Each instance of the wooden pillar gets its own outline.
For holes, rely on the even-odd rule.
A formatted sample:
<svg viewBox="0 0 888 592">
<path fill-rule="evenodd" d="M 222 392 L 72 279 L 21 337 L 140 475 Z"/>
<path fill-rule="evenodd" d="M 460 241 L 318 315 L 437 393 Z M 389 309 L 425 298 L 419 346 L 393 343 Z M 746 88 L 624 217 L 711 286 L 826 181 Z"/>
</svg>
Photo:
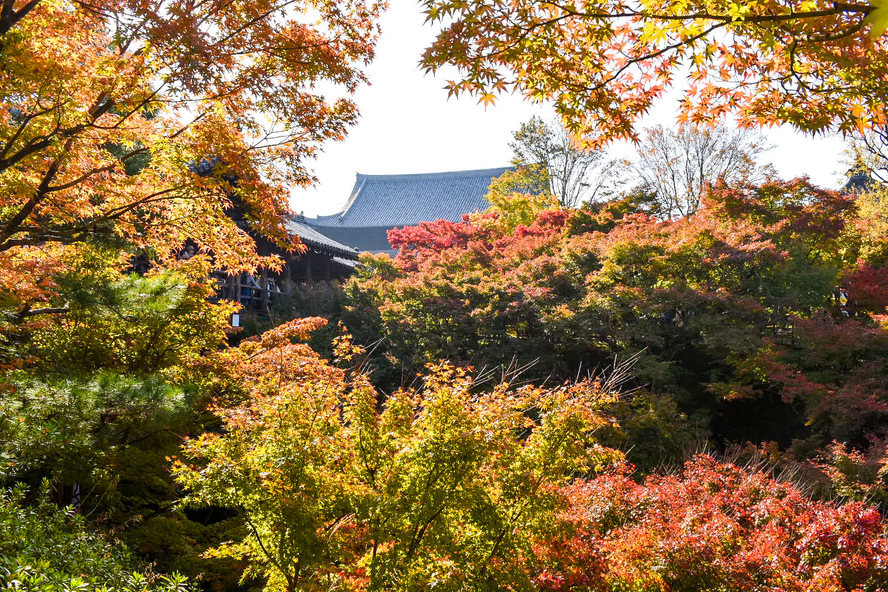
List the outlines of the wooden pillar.
<svg viewBox="0 0 888 592">
<path fill-rule="evenodd" d="M 262 310 L 267 310 L 269 306 L 270 294 L 268 279 L 268 272 L 267 268 L 262 268 L 260 278 L 260 290 L 261 306 Z"/>
<path fill-rule="evenodd" d="M 281 276 L 282 283 L 281 288 L 284 293 L 291 295 L 293 292 L 295 278 L 294 277 L 294 273 L 296 265 L 296 259 L 292 256 L 288 256 L 286 260 L 286 264 Z"/>
<path fill-rule="evenodd" d="M 223 298 L 230 300 L 236 300 L 236 281 L 235 276 L 229 275 L 226 279 L 226 283 L 225 290 L 223 294 Z"/>
</svg>

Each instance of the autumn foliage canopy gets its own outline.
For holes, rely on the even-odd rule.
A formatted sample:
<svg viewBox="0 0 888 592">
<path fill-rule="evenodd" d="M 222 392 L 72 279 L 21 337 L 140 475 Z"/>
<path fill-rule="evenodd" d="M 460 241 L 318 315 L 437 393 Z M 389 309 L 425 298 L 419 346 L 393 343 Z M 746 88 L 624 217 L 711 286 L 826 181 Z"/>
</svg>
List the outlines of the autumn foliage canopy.
<svg viewBox="0 0 888 592">
<path fill-rule="evenodd" d="M 579 590 L 726 590 L 739 591 L 768 590 L 801 591 L 878 590 L 888 584 L 888 571 L 885 564 L 887 549 L 882 518 L 876 510 L 859 502 L 840 507 L 810 501 L 795 488 L 756 471 L 719 463 L 709 456 L 697 456 L 679 474 L 651 478 L 639 485 L 623 467 L 589 481 L 577 482 L 564 490 L 568 506 L 561 517 L 568 530 L 539 544 L 541 570 L 535 579 L 541 589 L 556 591 Z"/>
<path fill-rule="evenodd" d="M 56 303 L 53 276 L 72 263 L 85 243 L 111 244 L 171 265 L 187 239 L 203 253 L 212 253 L 215 268 L 237 270 L 254 269 L 258 260 L 248 228 L 294 250 L 298 246 L 283 230 L 284 216 L 289 210 L 287 186 L 311 183 L 306 163 L 324 140 L 343 138 L 345 127 L 356 119 L 356 106 L 348 97 L 364 80 L 361 68 L 373 57 L 379 3 L 325 1 L 287 2 L 75 2 L 48 0 L 8 1 L 0 14 L 0 193 L 0 275 L 8 305 L 27 313 Z M 311 89 L 322 80 L 334 84 L 343 96 L 330 100 Z M 110 265 L 127 269 L 131 260 L 119 251 L 104 254 Z M 307 15 L 320 16 L 320 25 Z"/>
<path fill-rule="evenodd" d="M 741 125 L 758 127 L 786 123 L 805 131 L 837 130 L 846 132 L 884 122 L 886 51 L 882 35 L 888 23 L 880 3 L 850 3 L 812 0 L 780 0 L 757 2 L 640 1 L 604 0 L 572 2 L 424 0 L 428 20 L 446 25 L 422 60 L 430 72 L 448 65 L 458 68 L 458 76 L 447 84 L 451 93 L 473 95 L 488 104 L 500 93 L 516 90 L 533 101 L 551 100 L 571 132 L 598 134 L 598 139 L 637 138 L 636 122 L 667 89 L 689 80 L 680 105 L 679 119 L 694 123 L 711 123 L 731 113 Z"/>
<path fill-rule="evenodd" d="M 326 141 L 341 139 L 358 114 L 351 99 L 375 50 L 382 0 L 0 0 L 0 516 L 0 588 L 26 591 L 188 592 L 187 575 L 213 591 L 430 590 L 694 590 L 876 591 L 888 588 L 886 526 L 874 504 L 888 504 L 888 245 L 884 191 L 847 195 L 818 189 L 805 181 L 718 184 L 690 197 L 685 218 L 661 220 L 642 191 L 578 210 L 559 207 L 557 198 L 512 189 L 547 186 L 519 171 L 495 184 L 488 212 L 391 231 L 398 257 L 367 256 L 344 292 L 332 342 L 318 337 L 328 319 L 299 317 L 266 330 L 230 326 L 239 304 L 219 300 L 217 279 L 283 265 L 282 258 L 258 255 L 257 238 L 287 254 L 305 248 L 287 230 L 289 188 L 313 183 L 307 163 Z M 552 100 L 573 133 L 608 125 L 600 140 L 635 136 L 634 123 L 686 67 L 692 75 L 680 118 L 689 123 L 710 122 L 732 112 L 744 126 L 791 122 L 800 129 L 848 131 L 885 122 L 884 0 L 869 5 L 807 0 L 540 3 L 526 0 L 422 1 L 430 20 L 448 22 L 423 60 L 428 70 L 455 64 L 460 76 L 449 88 L 491 101 L 495 93 L 516 88 L 534 100 Z M 685 464 L 691 433 L 754 464 L 744 469 L 700 454 Z M 589 155 L 581 173 L 561 177 L 578 189 L 595 159 Z M 782 468 L 795 470 L 800 486 L 770 477 Z M 580 199 L 565 187 L 561 204 Z"/>
<path fill-rule="evenodd" d="M 502 225 L 499 208 L 459 223 L 440 221 L 391 231 L 390 239 L 401 250 L 395 259 L 367 258 L 367 271 L 353 283 L 356 319 L 385 335 L 385 348 L 397 365 L 415 367 L 440 357 L 483 367 L 533 364 L 525 376 L 568 378 L 612 364 L 615 357 L 638 356 L 632 371 L 636 385 L 675 398 L 682 410 L 711 424 L 720 437 L 742 442 L 772 440 L 804 447 L 802 440 L 810 437 L 813 450 L 835 439 L 862 444 L 885 423 L 888 336 L 883 326 L 886 302 L 879 295 L 888 252 L 884 236 L 872 235 L 867 196 L 856 198 L 814 188 L 802 180 L 711 191 L 698 213 L 676 221 L 658 221 L 630 199 L 584 210 L 541 210 L 530 225 Z"/>
<path fill-rule="evenodd" d="M 319 326 L 321 319 L 301 319 L 223 354 L 225 373 L 250 386 L 244 404 L 215 407 L 225 429 L 185 442 L 184 457 L 173 466 L 175 477 L 190 493 L 187 502 L 242 508 L 247 529 L 243 541 L 228 543 L 210 553 L 249 559 L 252 567 L 245 575 L 264 575 L 274 589 L 421 589 L 436 585 L 497 587 L 513 581 L 521 588 L 530 584 L 523 568 L 530 560 L 531 535 L 541 530 L 561 498 L 556 487 L 567 484 L 569 477 L 608 465 L 622 455 L 595 443 L 594 432 L 611 420 L 600 409 L 614 395 L 592 381 L 555 389 L 512 388 L 504 382 L 479 395 L 467 371 L 445 364 L 430 368 L 420 389 L 402 389 L 386 397 L 374 389 L 366 376 L 332 367 L 303 345 L 287 341 Z M 355 355 L 347 339 L 338 346 L 342 356 Z"/>
</svg>

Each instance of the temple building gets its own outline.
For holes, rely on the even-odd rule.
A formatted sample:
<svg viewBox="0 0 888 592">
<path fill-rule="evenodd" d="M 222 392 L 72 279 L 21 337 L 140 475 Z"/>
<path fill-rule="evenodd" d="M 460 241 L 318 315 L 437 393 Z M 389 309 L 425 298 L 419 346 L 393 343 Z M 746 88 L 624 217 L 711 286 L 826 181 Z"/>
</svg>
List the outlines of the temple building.
<svg viewBox="0 0 888 592">
<path fill-rule="evenodd" d="M 257 275 L 246 273 L 228 275 L 219 270 L 213 273 L 218 288 L 216 298 L 239 302 L 243 312 L 265 314 L 274 302 L 285 300 L 307 287 L 311 290 L 313 285 L 337 283 L 351 275 L 358 263 L 358 250 L 331 238 L 307 225 L 300 215 L 287 221 L 286 229 L 290 235 L 298 237 L 307 248 L 299 252 L 289 252 L 262 236 L 256 234 L 251 231 L 240 206 L 236 205 L 229 214 L 244 231 L 254 237 L 258 254 L 264 256 L 277 255 L 285 263 L 279 271 L 261 269 Z M 212 175 L 218 163 L 216 158 L 207 158 L 189 165 L 189 170 L 202 177 Z M 189 241 L 178 256 L 184 260 L 196 254 L 197 245 Z M 144 263 L 134 260 L 134 269 L 148 265 L 147 258 Z M 233 315 L 232 324 L 237 326 L 240 315 Z M 232 178 L 228 182 L 235 183 L 236 179 Z"/>
<path fill-rule="evenodd" d="M 486 209 L 488 204 L 485 198 L 491 181 L 510 168 L 499 168 L 423 174 L 379 175 L 357 174 L 354 187 L 348 200 L 340 213 L 304 219 L 304 223 L 331 239 L 355 248 L 359 251 L 395 253 L 387 239 L 387 230 L 417 224 L 422 221 L 446 220 L 459 221 L 464 214 Z"/>
<path fill-rule="evenodd" d="M 510 169 L 501 168 L 422 174 L 388 175 L 357 175 L 355 185 L 342 211 L 336 214 L 314 218 L 296 217 L 288 222 L 287 229 L 308 247 L 303 253 L 287 253 L 263 237 L 255 237 L 259 253 L 263 255 L 276 254 L 284 260 L 285 266 L 280 272 L 262 271 L 257 275 L 242 274 L 231 276 L 218 275 L 219 297 L 239 302 L 245 311 L 267 311 L 272 303 L 314 285 L 341 281 L 350 275 L 358 264 L 358 252 L 395 253 L 387 239 L 387 230 L 442 219 L 458 222 L 464 214 L 486 209 L 489 205 L 485 197 L 492 180 Z"/>
<path fill-rule="evenodd" d="M 357 265 L 358 250 L 333 240 L 310 227 L 298 218 L 288 222 L 286 227 L 289 233 L 298 237 L 307 249 L 298 253 L 287 252 L 263 237 L 255 237 L 258 252 L 262 255 L 276 255 L 284 260 L 284 266 L 278 273 L 264 269 L 256 276 L 245 273 L 230 276 L 219 273 L 216 278 L 219 283 L 219 297 L 239 302 L 245 311 L 265 311 L 273 301 L 290 294 L 299 286 L 340 281 L 348 277 Z"/>
</svg>

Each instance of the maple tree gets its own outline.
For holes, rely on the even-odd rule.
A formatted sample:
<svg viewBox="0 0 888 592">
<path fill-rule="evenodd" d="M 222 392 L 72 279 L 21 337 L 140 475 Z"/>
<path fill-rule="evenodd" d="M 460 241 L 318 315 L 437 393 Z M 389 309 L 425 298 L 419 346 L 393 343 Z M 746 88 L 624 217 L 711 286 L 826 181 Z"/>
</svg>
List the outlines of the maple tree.
<svg viewBox="0 0 888 592">
<path fill-rule="evenodd" d="M 600 469 L 621 457 L 596 443 L 594 432 L 612 421 L 599 410 L 614 394 L 592 380 L 555 388 L 494 386 L 490 392 L 477 395 L 470 373 L 446 364 L 429 368 L 421 388 L 400 390 L 386 397 L 375 390 L 363 374 L 329 365 L 302 343 L 292 343 L 324 324 L 321 319 L 298 319 L 207 361 L 244 390 L 235 398 L 222 386 L 214 410 L 221 417 L 223 430 L 188 440 L 172 471 L 188 493 L 187 504 L 212 504 L 241 510 L 244 522 L 243 537 L 216 548 L 210 554 L 246 558 L 250 566 L 245 575 L 264 576 L 268 589 L 418 589 L 433 586 L 500 586 L 512 581 L 526 586 L 527 576 L 520 568 L 529 560 L 530 534 L 541 530 L 560 501 L 556 489 L 574 474 Z M 336 348 L 343 360 L 363 355 L 343 337 Z"/>
<path fill-rule="evenodd" d="M 458 76 L 447 85 L 451 93 L 476 95 L 487 104 L 499 93 L 516 90 L 533 101 L 551 101 L 572 134 L 596 133 L 598 141 L 638 137 L 637 120 L 675 83 L 688 79 L 678 113 L 681 122 L 711 123 L 731 113 L 742 127 L 788 123 L 804 131 L 838 130 L 845 133 L 884 122 L 886 56 L 882 3 L 851 3 L 820 0 L 789 0 L 697 2 L 599 0 L 579 3 L 571 2 L 423 0 L 428 20 L 445 25 L 422 59 L 427 70 L 434 72 L 448 64 L 458 68 Z"/>
<path fill-rule="evenodd" d="M 833 441 L 813 464 L 824 473 L 836 495 L 845 500 L 862 501 L 879 504 L 884 507 L 888 499 L 888 451 L 883 440 L 872 441 L 866 452 L 852 448 L 842 443 Z"/>
<path fill-rule="evenodd" d="M 489 205 L 486 214 L 469 216 L 478 227 L 495 226 L 501 231 L 512 232 L 520 225 L 528 225 L 533 223 L 541 212 L 558 207 L 560 200 L 557 196 L 549 192 L 548 174 L 538 165 L 523 165 L 513 170 L 508 170 L 492 180 L 485 198 Z"/>
<path fill-rule="evenodd" d="M 324 141 L 340 139 L 358 114 L 350 95 L 365 81 L 361 69 L 373 56 L 380 2 L 322 0 L 245 2 L 8 0 L 0 10 L 0 364 L 4 369 L 0 397 L 0 478 L 5 484 L 53 479 L 59 503 L 76 502 L 168 565 L 187 558 L 210 534 L 173 507 L 176 494 L 163 459 L 177 447 L 181 433 L 205 429 L 205 376 L 194 367 L 204 354 L 224 345 L 231 305 L 208 302 L 216 290 L 209 271 L 238 272 L 281 263 L 258 257 L 253 237 L 261 234 L 286 250 L 301 248 L 284 230 L 289 187 L 313 181 L 306 164 Z M 179 259 L 187 241 L 198 255 Z M 131 275 L 137 257 L 141 276 Z"/>
<path fill-rule="evenodd" d="M 852 231 L 857 253 L 867 262 L 874 265 L 884 264 L 888 256 L 884 239 L 888 231 L 888 192 L 884 186 L 857 193 L 855 201 L 859 214 L 854 223 Z"/>
<path fill-rule="evenodd" d="M 557 591 L 665 590 L 750 590 L 775 589 L 797 592 L 827 590 L 843 591 L 883 589 L 888 582 L 885 562 L 888 552 L 885 522 L 876 509 L 857 502 L 840 505 L 810 501 L 793 484 L 777 481 L 758 471 L 716 462 L 711 456 L 697 456 L 678 474 L 650 477 L 641 485 L 631 478 L 631 467 L 624 467 L 589 481 L 573 483 L 563 491 L 570 504 L 562 517 L 567 529 L 539 543 L 540 561 L 536 581 L 541 589 Z"/>
<path fill-rule="evenodd" d="M 886 338 L 882 307 L 885 239 L 870 232 L 881 211 L 876 199 L 824 191 L 800 180 L 751 186 L 713 188 L 696 214 L 677 220 L 659 220 L 639 211 L 649 207 L 634 196 L 582 210 L 535 210 L 519 198 L 519 215 L 536 215 L 531 224 L 509 223 L 508 201 L 460 223 L 441 221 L 390 231 L 390 239 L 399 252 L 397 258 L 369 257 L 349 288 L 353 312 L 344 316 L 347 326 L 362 324 L 367 344 L 384 336 L 377 364 L 411 372 L 429 361 L 448 359 L 478 367 L 525 366 L 525 379 L 569 378 L 586 369 L 606 367 L 616 358 L 637 354 L 632 383 L 678 403 L 680 410 L 710 428 L 717 442 L 774 440 L 806 457 L 835 439 L 865 447 L 867 435 L 885 432 Z"/>
<path fill-rule="evenodd" d="M 349 289 L 352 309 L 342 315 L 367 344 L 384 337 L 377 351 L 362 351 L 344 335 L 333 345 L 338 361 L 328 363 L 305 343 L 325 322 L 301 318 L 226 348 L 229 305 L 213 303 L 212 269 L 239 271 L 280 262 L 258 259 L 251 234 L 262 234 L 286 250 L 299 247 L 284 231 L 288 185 L 310 183 L 307 162 L 323 141 L 340 138 L 357 113 L 348 95 L 364 81 L 360 69 L 372 57 L 381 2 L 370 0 L 121 0 L 1 0 L 0 25 L 0 485 L 51 479 L 55 502 L 74 506 L 69 513 L 24 504 L 20 493 L 0 494 L 0 521 L 12 535 L 0 542 L 0 583 L 31 589 L 181 590 L 178 577 L 151 582 L 121 573 L 134 564 L 86 529 L 80 511 L 168 571 L 181 566 L 218 589 L 234 587 L 231 577 L 262 578 L 269 589 L 540 588 L 583 579 L 602 552 L 611 553 L 620 566 L 595 573 L 627 586 L 682 575 L 694 585 L 716 576 L 743 587 L 750 576 L 727 562 L 738 547 L 754 566 L 770 550 L 785 581 L 882 586 L 870 564 L 884 555 L 880 521 L 866 507 L 812 505 L 790 489 L 731 468 L 697 460 L 684 478 L 664 477 L 641 486 L 620 472 L 585 480 L 622 457 L 618 445 L 648 469 L 681 454 L 683 426 L 703 418 L 720 439 L 780 439 L 800 459 L 814 454 L 842 496 L 881 495 L 888 406 L 885 198 L 877 191 L 846 198 L 799 182 L 713 188 L 698 212 L 681 221 L 658 220 L 642 194 L 574 211 L 557 207 L 552 195 L 516 193 L 526 169 L 494 185 L 491 210 L 458 223 L 438 221 L 392 232 L 398 258 L 371 257 Z M 556 4 L 425 1 L 434 18 L 479 13 L 446 31 L 427 62 L 453 57 L 472 74 L 456 91 L 504 90 L 509 65 L 521 62 L 515 83 L 539 98 L 555 95 L 574 132 L 603 113 L 616 116 L 610 135 L 632 135 L 631 125 L 682 58 L 700 55 L 686 116 L 693 123 L 737 109 L 744 124 L 786 119 L 803 128 L 853 128 L 881 120 L 881 40 L 862 44 L 872 6 L 731 5 L 643 7 L 615 29 L 583 27 L 601 18 Z M 576 374 L 631 356 L 637 389 L 623 399 L 593 379 L 572 382 Z M 786 520 L 761 529 L 798 544 L 767 547 L 744 519 L 724 537 L 717 526 L 775 508 Z M 472 45 L 447 45 L 498 30 L 500 8 L 513 15 L 500 53 L 478 60 Z M 622 531 L 596 524 L 595 549 L 588 549 L 592 520 L 641 499 Z M 625 70 L 591 95 L 582 95 L 589 71 L 602 63 Z M 460 366 L 511 366 L 504 383 Z M 761 96 L 746 93 L 756 79 L 795 66 L 788 79 L 768 78 Z M 413 387 L 377 389 L 384 364 L 388 388 L 420 373 Z M 609 63 L 625 38 L 641 51 Z M 131 275 L 134 254 L 158 266 Z M 675 529 L 676 519 L 691 516 L 700 528 Z M 835 39 L 818 39 L 819 32 L 843 24 Z M 714 547 L 727 558 L 704 570 Z M 756 41 L 742 48 L 728 29 Z M 198 255 L 177 257 L 187 239 Z M 728 80 L 707 87 L 722 65 Z M 570 82 L 567 94 L 553 80 L 563 74 Z M 541 14 L 557 19 L 521 28 Z M 710 495 L 725 481 L 732 496 Z M 671 23 L 644 30 L 646 18 Z M 111 578 L 78 576 L 94 568 Z M 732 74 L 751 76 L 732 88 Z M 686 9 L 694 19 L 671 18 Z"/>
<path fill-rule="evenodd" d="M 188 239 L 221 270 L 253 270 L 259 261 L 248 228 L 294 250 L 299 245 L 284 230 L 284 215 L 289 212 L 287 186 L 312 182 L 306 163 L 324 140 L 340 139 L 356 117 L 356 106 L 348 97 L 364 80 L 360 68 L 372 59 L 381 3 L 330 0 L 202 2 L 172 0 L 114 2 L 32 1 L 7 0 L 0 11 L 0 103 L 0 274 L 5 302 L 23 316 L 55 311 L 53 276 L 64 269 L 64 260 L 86 243 L 112 243 L 131 252 L 138 249 L 171 267 Z M 334 99 L 328 99 L 314 88 L 323 82 L 333 89 Z M 117 267 L 127 268 L 129 259 L 120 255 Z"/>
<path fill-rule="evenodd" d="M 373 57 L 381 2 L 307 0 L 210 2 L 170 1 L 81 2 L 62 0 L 8 0 L 0 10 L 0 298 L 0 430 L 1 481 L 37 483 L 44 477 L 54 478 L 61 503 L 73 501 L 76 487 L 84 510 L 101 514 L 110 525 L 141 523 L 125 533 L 170 563 L 188 555 L 204 535 L 198 525 L 171 509 L 176 495 L 162 459 L 176 448 L 180 433 L 203 430 L 203 390 L 191 365 L 205 353 L 223 346 L 232 305 L 209 302 L 217 290 L 209 272 L 254 271 L 258 265 L 277 266 L 280 260 L 258 257 L 254 237 L 263 235 L 285 250 L 302 248 L 285 230 L 289 187 L 313 182 L 307 163 L 324 141 L 340 139 L 358 114 L 350 95 L 365 81 L 361 69 Z M 198 253 L 187 259 L 178 257 L 187 241 Z M 144 276 L 131 275 L 137 264 Z"/>
</svg>

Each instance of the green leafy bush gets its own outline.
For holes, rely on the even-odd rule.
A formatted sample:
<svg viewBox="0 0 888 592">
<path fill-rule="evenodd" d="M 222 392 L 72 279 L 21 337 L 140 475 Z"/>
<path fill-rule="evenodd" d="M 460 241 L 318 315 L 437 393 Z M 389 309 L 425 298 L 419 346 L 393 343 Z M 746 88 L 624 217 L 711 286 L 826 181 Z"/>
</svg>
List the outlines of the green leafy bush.
<svg viewBox="0 0 888 592">
<path fill-rule="evenodd" d="M 73 508 L 60 509 L 50 502 L 48 496 L 49 485 L 45 481 L 32 505 L 26 505 L 27 491 L 23 486 L 0 491 L 0 532 L 4 533 L 0 541 L 0 589 L 35 592 L 187 592 L 189 587 L 184 578 L 176 574 L 165 576 L 139 567 L 127 548 L 121 542 L 108 540 L 92 529 L 82 516 L 77 514 Z"/>
</svg>

